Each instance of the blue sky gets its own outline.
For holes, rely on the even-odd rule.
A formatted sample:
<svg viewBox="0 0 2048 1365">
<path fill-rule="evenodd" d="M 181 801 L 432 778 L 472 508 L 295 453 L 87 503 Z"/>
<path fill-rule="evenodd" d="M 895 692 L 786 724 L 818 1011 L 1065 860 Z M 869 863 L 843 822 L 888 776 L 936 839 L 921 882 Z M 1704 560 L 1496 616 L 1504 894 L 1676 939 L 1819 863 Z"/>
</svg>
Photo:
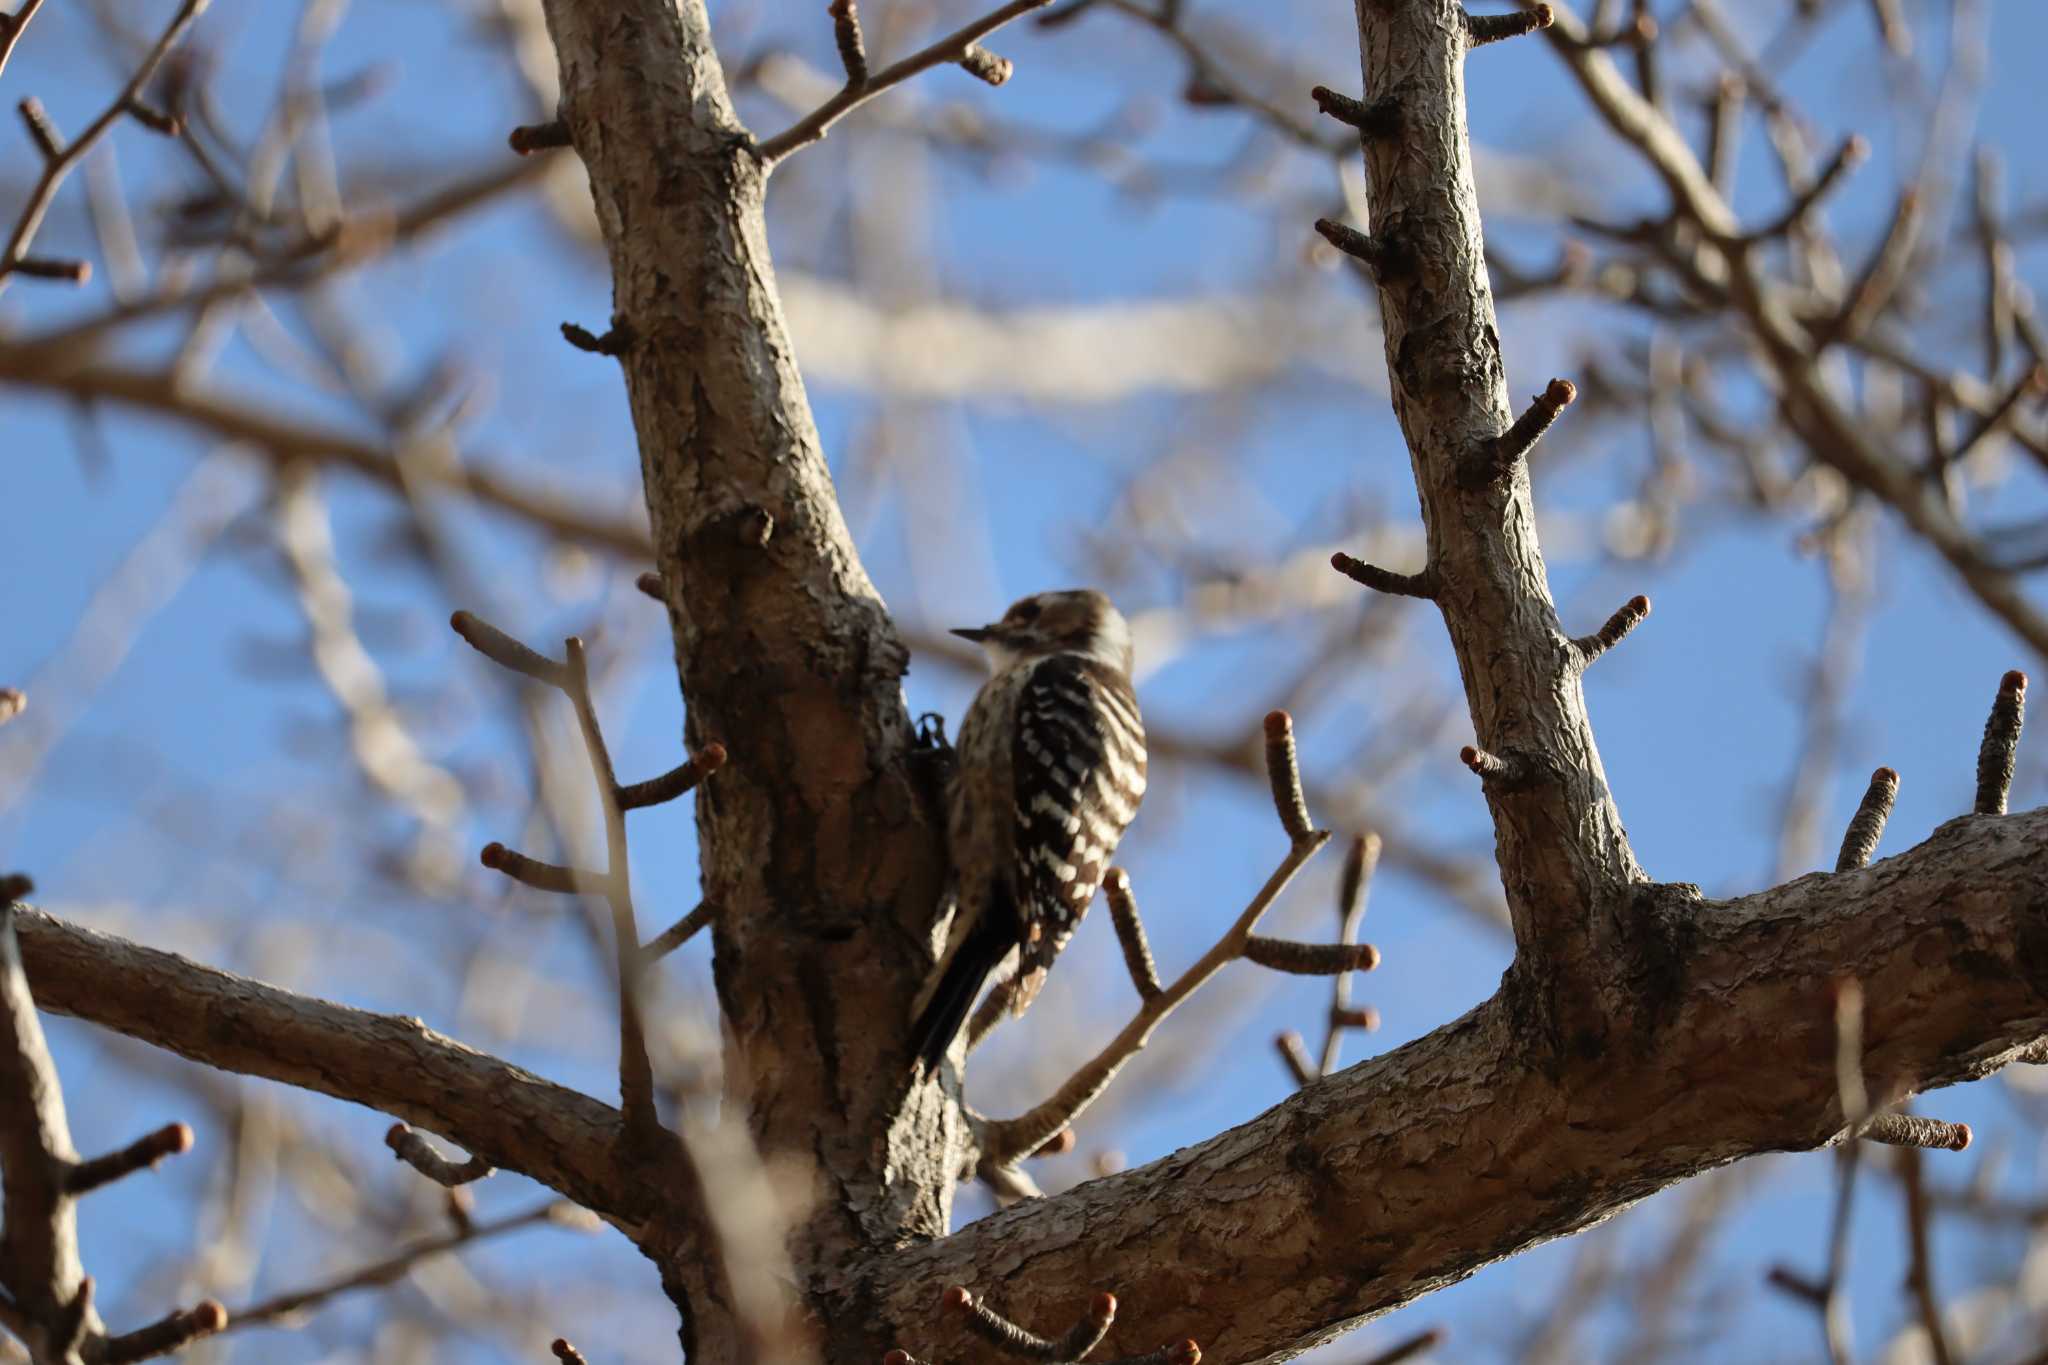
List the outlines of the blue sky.
<svg viewBox="0 0 2048 1365">
<path fill-rule="evenodd" d="M 329 695 L 308 675 L 258 666 L 295 648 L 304 628 L 259 537 L 231 534 L 151 616 L 22 800 L 0 811 L 0 862 L 35 873 L 44 896 L 153 942 L 204 931 L 210 957 L 290 965 L 292 985 L 469 1033 L 446 961 L 505 947 L 504 919 L 387 899 L 350 842 L 286 868 L 267 855 L 278 832 L 360 817 L 403 830 L 354 777 Z M 1115 537 L 1118 490 L 1162 450 L 1210 448 L 1257 497 L 1204 531 L 1213 546 L 1259 557 L 1342 533 L 1345 504 L 1365 500 L 1412 522 L 1415 501 L 1373 346 L 1355 356 L 1358 384 L 1311 373 L 1225 404 L 1154 392 L 1114 405 L 1025 408 L 1012 401 L 907 404 L 892 415 L 920 435 L 852 516 L 871 572 L 890 603 L 936 625 L 984 620 L 1015 595 L 1074 580 L 1091 537 Z M 1630 593 L 1649 592 L 1656 612 L 1586 683 L 1606 769 L 1646 871 L 1734 896 L 1774 879 L 1774 813 L 1803 725 L 1800 681 L 1826 617 L 1823 575 L 1797 544 L 1804 522 L 1698 516 L 1662 562 L 1616 563 L 1553 545 L 1553 589 L 1567 622 L 1589 630 Z M 1011 159 L 904 158 L 850 121 L 770 194 L 770 233 L 784 272 L 846 273 L 850 196 L 928 195 L 912 288 L 990 306 L 1084 304 L 1255 289 L 1307 240 L 1246 195 L 1133 197 L 1086 168 Z M 610 364 L 563 350 L 555 324 L 607 316 L 603 268 L 531 200 L 501 205 L 364 274 L 349 301 L 409 375 L 447 356 L 488 381 L 489 403 L 464 445 L 601 505 L 629 507 L 637 477 L 626 405 Z M 1875 597 L 1821 836 L 1830 849 L 1874 765 L 1891 764 L 1905 779 L 1882 853 L 1899 852 L 1969 805 L 1977 733 L 2001 672 L 2033 663 L 1931 557 L 1880 517 Z M 81 611 L 209 450 L 191 435 L 112 413 L 100 425 L 105 461 L 81 457 L 72 413 L 10 390 L 0 421 L 15 516 L 0 551 L 0 683 L 24 684 L 65 649 Z M 338 541 L 374 651 L 436 756 L 519 783 L 494 684 L 438 624 L 450 606 L 481 606 L 537 643 L 585 628 L 598 602 L 537 537 L 461 512 L 452 531 L 494 600 L 449 602 L 408 563 L 373 552 L 394 522 L 389 494 L 339 477 L 327 481 Z M 334 125 L 343 167 L 385 164 L 401 200 L 499 154 L 504 128 L 529 116 L 502 54 L 451 8 L 358 0 L 323 58 L 327 77 L 388 67 L 388 92 Z M 1154 36 L 1102 15 L 1065 29 L 1004 35 L 1019 74 L 999 93 L 940 70 L 901 99 L 962 102 L 1039 131 L 1088 130 L 1137 101 L 1156 105 L 1146 156 L 1221 161 L 1248 135 L 1237 115 L 1178 106 L 1178 63 Z M 1191 773 L 1158 784 L 1125 852 L 1164 966 L 1190 961 L 1234 914 L 1282 850 L 1255 785 Z M 1321 988 L 1247 979 L 1170 1024 L 1214 1036 L 1199 1068 L 1132 1068 L 1149 1096 L 1085 1138 L 1067 1181 L 1102 1147 L 1142 1163 L 1258 1113 L 1289 1091 L 1269 1039 L 1318 1017 Z M 1390 872 L 1375 889 L 1367 927 L 1386 963 L 1356 991 L 1385 1021 L 1348 1055 L 1394 1046 L 1452 1019 L 1492 990 L 1510 947 L 1415 881 Z M 1810 1359 L 1816 1337 L 1807 1315 L 1754 1288 L 1771 1261 L 1818 1266 L 1831 1161 L 1806 1155 L 1754 1162 L 1756 1188 L 1710 1256 L 1713 1280 L 1747 1295 L 1704 1359 Z M 1539 43 L 1475 53 L 1470 66 L 1471 130 L 1484 149 L 1555 162 L 1612 206 L 1656 202 Z M 1853 5 L 1787 76 L 1823 143 L 1861 131 L 1877 152 L 1832 216 L 1852 245 L 1869 241 L 1923 132 L 1893 71 L 1876 72 Z M 1213 736 L 1246 732 L 1254 699 L 1313 634 L 1294 620 L 1232 632 L 1153 672 L 1141 698 L 1154 723 Z M 624 1249 L 535 1232 L 478 1254 L 484 1273 L 508 1279 L 562 1263 L 644 1301 L 623 1315 L 595 1289 L 562 1329 L 619 1359 L 668 1359 L 671 1326 L 645 1269 Z M 1555 1291 L 1578 1249 L 1569 1241 L 1495 1267 L 1372 1328 L 1375 1340 L 1448 1324 L 1447 1360 L 1493 1360 Z M 2048 8 L 1993 2 L 1981 126 L 2006 156 L 2013 205 L 2048 193 L 2036 56 L 2048 42 Z M 1414 603 L 1400 606 L 1400 667 L 1348 677 L 1312 731 L 1308 760 L 1321 773 L 1418 699 L 1459 700 L 1441 626 Z M 7 95 L 39 94 L 64 128 L 84 125 L 108 86 L 83 8 L 51 5 L 6 73 Z M 76 1026 L 56 1025 L 82 1146 L 105 1145 L 186 1111 L 168 1083 L 122 1081 Z M 292 8 L 216 0 L 199 32 L 220 50 L 219 92 L 236 127 L 253 130 L 267 106 Z M 632 774 L 671 764 L 682 714 L 654 623 L 617 644 L 636 665 L 614 700 L 614 750 Z M 1191 12 L 1250 25 L 1315 81 L 1356 88 L 1346 5 L 1194 3 Z M 1551 441 L 1570 457 L 1538 490 L 1543 513 L 1599 515 L 1644 469 L 1643 435 L 1611 424 L 1574 434 L 1569 416 Z M 1630 325 L 1573 305 L 1507 304 L 1501 322 L 1514 392 L 1530 393 Z M 88 1257 L 105 1285 L 194 1239 L 189 1207 L 123 1190 L 88 1205 Z M 1399 778 L 1387 797 L 1440 846 L 1487 850 L 1483 805 L 1452 738 Z M 1867 1180 L 1854 1285 L 1859 1340 L 1867 1350 L 1903 1320 L 1895 1192 Z M 635 870 L 650 921 L 695 901 L 696 866 L 685 811 L 648 815 Z M 822 6 L 717 5 L 728 62 L 780 45 L 831 62 Z M 1109 1029 L 1128 1006 L 1104 916 L 1062 970 L 1071 1009 Z M 2033 1141 L 1996 1082 L 1935 1096 L 1928 1109 L 2006 1135 L 2007 1181 L 2032 1181 Z M 217 376 L 293 411 L 362 428 L 348 405 L 287 382 L 241 339 L 224 351 Z M 240 1345 L 250 1358 L 308 1362 L 370 1330 L 378 1309 L 356 1304 L 299 1336 L 265 1333 Z M 836 472 L 877 426 L 875 397 L 813 381 L 812 399 Z M 520 1062 L 609 1094 L 603 1036 L 510 1041 Z M 531 970 L 599 990 L 586 944 L 560 921 L 519 921 Z M 23 283 L 0 299 L 0 326 L 29 329 L 106 305 L 101 283 L 75 294 Z M 317 1100 L 293 1109 L 384 1172 L 377 1117 Z M 961 714 L 973 680 L 922 658 L 906 682 L 911 709 Z M 253 1275 L 279 1289 L 347 1256 L 282 1235 Z M 120 129 L 115 146 L 139 203 L 172 184 L 139 129 Z M 1009 1038 L 974 1077 L 993 1107 L 1034 1098 Z M 1549 260 L 1555 231 L 1505 214 L 1489 221 L 1489 240 L 1522 263 Z M 1174 605 L 1187 576 L 1147 561 L 1119 593 L 1134 613 Z M 1320 933 L 1335 853 L 1275 915 L 1292 932 Z M 1605 1229 L 1636 1256 L 1659 1242 L 1682 1189 Z M 225 1137 L 200 1114 L 201 1151 L 153 1179 L 196 1196 Z M 1777 203 L 1753 123 L 1737 203 L 1759 217 Z M 45 243 L 89 253 L 74 183 Z M 2039 509 L 2039 483 L 2022 471 L 1995 493 L 2001 516 Z M 1305 202 L 1328 189 L 1321 168 L 1281 159 L 1275 176 Z M 704 1007 L 705 947 L 677 967 L 679 1007 Z M 1987 1264 L 1958 1250 L 1941 1262 L 1953 1290 Z M 0 162 L 0 197 L 18 193 L 26 142 Z M 179 334 L 162 327 L 132 348 L 138 362 L 161 358 Z M 501 1175 L 481 1198 L 507 1208 L 532 1196 Z M 2040 799 L 2042 764 L 2025 758 L 2016 805 Z M 1937 1178 L 1973 1170 L 1976 1152 L 1930 1159 Z M 1941 46 L 1932 3 L 1912 7 L 1918 33 Z M 143 28 L 166 6 L 124 2 L 116 11 Z M 261 501 L 261 465 L 223 478 Z M 475 1340 L 464 1359 L 533 1358 Z M 771 103 L 748 99 L 757 132 L 778 127 Z M 463 832 L 469 848 L 506 830 L 483 821 Z M 1331 295 L 1365 302 L 1336 274 Z"/>
</svg>

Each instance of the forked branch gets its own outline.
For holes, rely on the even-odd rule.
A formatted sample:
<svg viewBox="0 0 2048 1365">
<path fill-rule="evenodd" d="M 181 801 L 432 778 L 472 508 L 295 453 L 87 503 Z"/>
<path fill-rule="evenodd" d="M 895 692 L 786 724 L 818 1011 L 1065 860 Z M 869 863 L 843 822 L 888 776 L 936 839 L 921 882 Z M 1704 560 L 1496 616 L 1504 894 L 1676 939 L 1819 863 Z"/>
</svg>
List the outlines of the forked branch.
<svg viewBox="0 0 2048 1365">
<path fill-rule="evenodd" d="M 13 274 L 81 282 L 90 276 L 90 264 L 82 260 L 49 260 L 27 255 L 57 192 L 70 171 L 115 123 L 126 115 L 161 133 L 176 132 L 176 120 L 146 108 L 141 96 L 161 64 L 205 5 L 205 0 L 184 0 L 116 97 L 76 138 L 64 144 L 49 124 L 29 111 L 41 109 L 33 100 L 24 102 L 22 112 L 42 153 L 43 166 L 0 257 L 0 292 Z M 0 67 L 36 6 L 30 3 L 0 35 Z"/>
<path fill-rule="evenodd" d="M 984 1123 L 979 1133 L 983 1162 L 1008 1163 L 1031 1153 L 1080 1116 L 1147 1042 L 1161 1022 L 1227 964 L 1244 956 L 1273 963 L 1303 963 L 1329 946 L 1341 949 L 1312 970 L 1349 970 L 1378 960 L 1370 945 L 1306 945 L 1254 939 L 1256 925 L 1304 864 L 1328 842 L 1330 833 L 1312 827 L 1303 798 L 1291 717 L 1277 710 L 1266 718 L 1266 765 L 1279 820 L 1290 841 L 1286 855 L 1227 932 L 1171 985 L 1150 994 L 1149 957 L 1126 879 L 1120 878 L 1111 903 L 1142 1002 L 1136 1014 L 1110 1042 L 1044 1102 L 1018 1117 Z"/>
<path fill-rule="evenodd" d="M 598 893 L 611 912 L 617 986 L 620 999 L 620 1083 L 626 1135 L 643 1153 L 655 1151 L 664 1130 L 655 1111 L 653 1078 L 640 1003 L 640 976 L 646 964 L 674 947 L 641 946 L 631 890 L 625 811 L 677 799 L 726 762 L 725 750 L 718 744 L 707 745 L 684 764 L 655 779 L 625 787 L 619 784 L 596 711 L 583 642 L 575 636 L 565 640 L 565 660 L 551 660 L 469 612 L 457 611 L 450 626 L 473 647 L 499 665 L 562 692 L 570 701 L 579 722 L 602 810 L 606 841 L 606 866 L 602 872 L 589 872 L 542 862 L 493 842 L 483 849 L 482 863 L 536 889 L 565 894 Z M 668 932 L 678 944 L 696 928 L 687 922 Z M 413 1163 L 438 1179 L 430 1165 Z"/>
<path fill-rule="evenodd" d="M 192 1147 L 192 1131 L 184 1124 L 171 1124 L 111 1155 L 81 1162 L 72 1143 L 58 1075 L 39 1022 L 16 933 L 16 909 L 10 897 L 0 901 L 0 1214 L 0 1324 L 26 1344 L 33 1359 L 60 1362 L 91 1360 L 106 1365 L 169 1353 L 225 1326 L 226 1312 L 212 1299 L 128 1334 L 108 1335 L 93 1304 L 93 1279 L 83 1272 L 77 1235 L 76 1202 L 81 1196 Z"/>
</svg>

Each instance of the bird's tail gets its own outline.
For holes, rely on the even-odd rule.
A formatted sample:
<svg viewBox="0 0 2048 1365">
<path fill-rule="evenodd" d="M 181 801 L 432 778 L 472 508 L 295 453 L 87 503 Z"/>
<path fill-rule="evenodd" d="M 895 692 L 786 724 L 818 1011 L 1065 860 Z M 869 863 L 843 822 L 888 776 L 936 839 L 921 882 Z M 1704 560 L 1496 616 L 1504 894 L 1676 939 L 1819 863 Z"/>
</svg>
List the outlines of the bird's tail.
<svg viewBox="0 0 2048 1365">
<path fill-rule="evenodd" d="M 1014 931 L 1006 935 L 999 921 L 1005 917 L 984 914 L 966 934 L 944 968 L 911 1032 L 916 1054 L 927 1072 L 935 1072 L 968 1016 L 989 974 L 996 969 L 1015 943 Z"/>
</svg>

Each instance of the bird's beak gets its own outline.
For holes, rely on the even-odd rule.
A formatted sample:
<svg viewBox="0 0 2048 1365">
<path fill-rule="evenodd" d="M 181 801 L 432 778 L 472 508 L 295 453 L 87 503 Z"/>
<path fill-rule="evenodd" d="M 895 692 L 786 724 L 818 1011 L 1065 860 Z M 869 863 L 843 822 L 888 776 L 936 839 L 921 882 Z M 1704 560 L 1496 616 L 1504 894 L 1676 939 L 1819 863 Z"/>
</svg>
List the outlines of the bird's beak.
<svg viewBox="0 0 2048 1365">
<path fill-rule="evenodd" d="M 950 633 L 969 641 L 976 643 L 983 643 L 991 639 L 996 632 L 994 627 L 985 626 L 974 628 L 953 628 Z"/>
</svg>

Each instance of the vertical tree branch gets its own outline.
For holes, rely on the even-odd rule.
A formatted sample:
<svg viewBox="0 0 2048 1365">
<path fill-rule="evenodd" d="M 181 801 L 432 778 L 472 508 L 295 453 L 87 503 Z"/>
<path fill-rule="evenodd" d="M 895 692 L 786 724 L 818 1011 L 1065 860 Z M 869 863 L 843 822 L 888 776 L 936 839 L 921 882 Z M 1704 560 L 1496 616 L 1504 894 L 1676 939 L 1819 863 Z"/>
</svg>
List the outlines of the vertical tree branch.
<svg viewBox="0 0 2048 1365">
<path fill-rule="evenodd" d="M 636 338 L 619 362 L 637 431 L 658 570 L 673 625 L 690 752 L 715 737 L 746 758 L 696 796 L 704 900 L 715 905 L 715 980 L 726 1025 L 728 1114 L 745 1114 L 761 1154 L 825 1161 L 819 1180 L 839 1196 L 807 1201 L 791 1237 L 799 1285 L 818 1283 L 814 1270 L 875 1244 L 944 1233 L 967 1132 L 933 1082 L 907 1105 L 896 1081 L 908 1067 L 908 1002 L 929 966 L 943 865 L 937 809 L 908 762 L 913 729 L 900 692 L 907 656 L 854 548 L 838 505 L 777 297 L 761 211 L 767 166 L 731 106 L 703 0 L 544 0 L 561 74 L 560 114 L 587 169 L 613 277 L 612 317 Z M 700 1307 L 685 1324 L 685 1349 L 716 1359 L 746 1351 L 714 1306 L 731 1298 L 702 1264 L 665 1265 L 673 1287 Z M 905 1001 L 901 1021 L 876 1005 Z"/>
<path fill-rule="evenodd" d="M 1395 5 L 1356 0 L 1366 99 L 1397 97 L 1403 105 L 1398 135 L 1369 140 L 1364 148 L 1377 237 L 1401 243 L 1416 261 L 1413 271 L 1380 277 L 1378 286 L 1392 395 L 1419 492 L 1438 604 L 1455 649 L 1480 753 L 1526 755 L 1541 781 L 1485 784 L 1525 981 L 1588 966 L 1604 914 L 1642 880 L 1604 776 L 1579 682 L 1576 650 L 1562 628 L 1548 590 L 1527 477 L 1518 466 L 1496 482 L 1460 479 L 1474 453 L 1496 449 L 1497 435 L 1515 426 L 1484 254 L 1465 120 L 1466 19 L 1457 0 L 1421 0 Z M 1482 65 L 1505 59 L 1483 50 L 1471 58 Z"/>
</svg>

